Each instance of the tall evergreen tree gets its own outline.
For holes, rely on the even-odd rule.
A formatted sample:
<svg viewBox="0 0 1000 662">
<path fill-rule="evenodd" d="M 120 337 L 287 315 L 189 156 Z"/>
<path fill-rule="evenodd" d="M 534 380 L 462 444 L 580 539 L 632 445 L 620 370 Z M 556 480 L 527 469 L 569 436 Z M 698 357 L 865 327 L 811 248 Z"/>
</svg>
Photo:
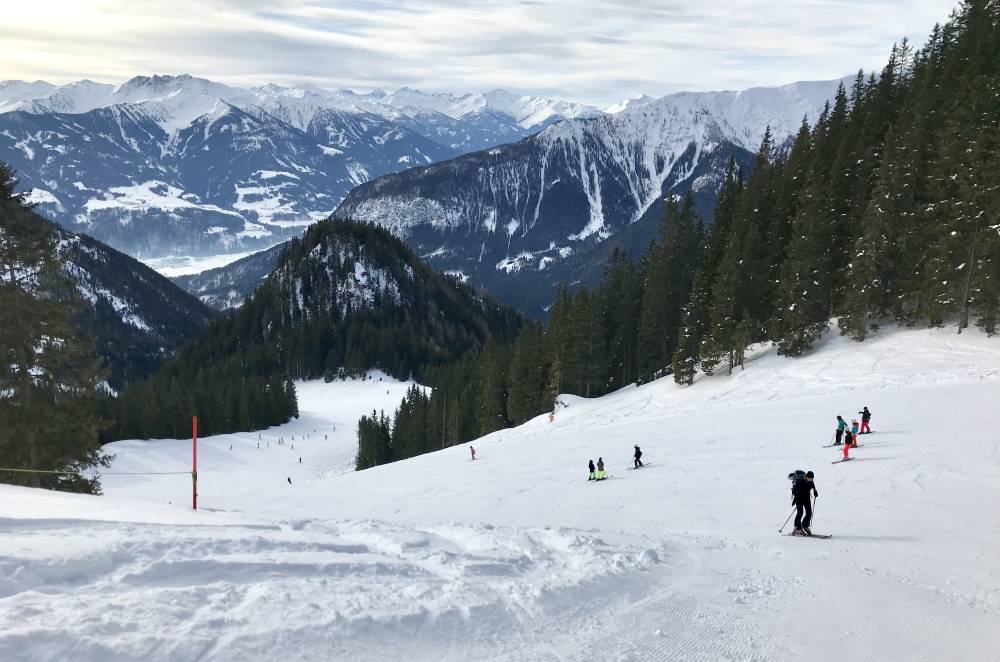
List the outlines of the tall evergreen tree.
<svg viewBox="0 0 1000 662">
<path fill-rule="evenodd" d="M 0 162 L 0 310 L 4 316 L 0 329 L 0 442 L 0 455 L 9 467 L 43 471 L 80 470 L 107 463 L 99 448 L 98 433 L 107 424 L 100 416 L 102 394 L 99 388 L 104 376 L 91 339 L 80 335 L 74 322 L 83 306 L 73 284 L 62 270 L 53 229 L 35 216 L 20 194 L 15 192 L 16 182 L 13 170 Z M 76 474 L 0 473 L 0 481 L 76 491 L 99 492 L 99 481 Z"/>
</svg>

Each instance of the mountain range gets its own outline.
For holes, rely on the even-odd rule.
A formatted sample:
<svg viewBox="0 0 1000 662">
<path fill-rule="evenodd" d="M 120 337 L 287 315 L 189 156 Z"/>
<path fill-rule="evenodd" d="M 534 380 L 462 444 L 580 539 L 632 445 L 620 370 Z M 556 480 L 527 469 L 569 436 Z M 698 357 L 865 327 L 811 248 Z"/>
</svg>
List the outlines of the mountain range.
<svg viewBox="0 0 1000 662">
<path fill-rule="evenodd" d="M 806 118 L 814 122 L 841 81 L 822 81 L 734 92 L 686 93 L 635 100 L 614 114 L 563 121 L 521 141 L 388 175 L 355 187 L 338 208 L 335 215 L 380 223 L 405 239 L 434 266 L 467 279 L 535 315 L 551 300 L 552 285 L 559 281 L 592 281 L 605 260 L 593 257 L 592 250 L 604 255 L 610 242 L 640 253 L 654 235 L 665 198 L 692 191 L 701 215 L 708 219 L 730 157 L 747 169 L 768 128 L 777 145 L 787 145 Z"/>
<path fill-rule="evenodd" d="M 7 81 L 0 90 L 0 159 L 12 162 L 41 212 L 74 231 L 83 231 L 139 258 L 262 250 L 301 233 L 308 224 L 330 216 L 370 221 L 389 228 L 436 268 L 468 281 L 533 315 L 543 314 L 556 282 L 593 282 L 614 246 L 640 253 L 654 236 L 665 198 L 693 192 L 701 216 L 709 218 L 729 159 L 747 170 L 767 129 L 779 147 L 788 143 L 805 118 L 814 121 L 842 81 L 817 81 L 732 92 L 676 93 L 659 98 L 639 97 L 602 111 L 590 106 L 499 91 L 467 95 L 430 94 L 408 89 L 365 93 L 270 85 L 240 89 L 191 76 L 136 77 L 119 86 L 83 81 L 64 86 Z M 238 305 L 275 266 L 276 249 L 203 274 L 178 278 L 177 282 L 217 309 Z"/>
<path fill-rule="evenodd" d="M 428 94 L 408 89 L 365 93 L 270 85 L 253 88 L 234 87 L 188 75 L 135 77 L 118 86 L 84 80 L 59 87 L 45 82 L 0 82 L 0 159 L 14 166 L 40 212 L 70 230 L 84 232 L 138 258 L 218 254 L 264 248 L 301 233 L 305 226 L 328 216 L 352 187 L 380 175 L 505 142 L 516 141 L 566 117 L 591 116 L 602 112 L 589 106 L 499 91 L 467 95 Z"/>
</svg>

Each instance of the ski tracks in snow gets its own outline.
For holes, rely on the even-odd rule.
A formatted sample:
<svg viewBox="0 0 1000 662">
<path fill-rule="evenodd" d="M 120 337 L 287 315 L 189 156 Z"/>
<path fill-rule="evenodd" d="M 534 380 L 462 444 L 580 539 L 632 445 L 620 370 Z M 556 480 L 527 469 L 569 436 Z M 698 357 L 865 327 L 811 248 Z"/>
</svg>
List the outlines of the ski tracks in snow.
<svg viewBox="0 0 1000 662">
<path fill-rule="evenodd" d="M 61 659 L 249 659 L 279 649 L 287 659 L 386 659 L 401 655 L 408 659 L 467 659 L 473 649 L 487 658 L 532 659 L 523 633 L 541 622 L 551 629 L 544 612 L 604 597 L 597 589 L 620 581 L 621 576 L 642 577 L 661 560 L 648 541 L 633 536 L 608 542 L 591 532 L 548 528 L 530 529 L 452 524 L 415 527 L 373 521 L 337 522 L 310 519 L 268 529 L 235 526 L 193 526 L 83 522 L 58 525 L 28 520 L 16 523 L 0 547 L 0 658 L 26 660 Z"/>
</svg>

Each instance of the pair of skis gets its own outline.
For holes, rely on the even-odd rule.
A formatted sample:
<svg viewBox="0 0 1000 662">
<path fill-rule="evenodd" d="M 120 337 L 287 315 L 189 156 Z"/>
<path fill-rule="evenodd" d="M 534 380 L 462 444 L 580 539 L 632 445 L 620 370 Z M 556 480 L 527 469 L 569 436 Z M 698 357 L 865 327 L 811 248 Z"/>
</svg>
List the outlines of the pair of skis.
<svg viewBox="0 0 1000 662">
<path fill-rule="evenodd" d="M 791 532 L 782 534 L 784 537 L 789 537 L 815 538 L 820 539 L 828 539 L 833 537 L 832 534 L 800 534 Z"/>
<path fill-rule="evenodd" d="M 649 466 L 653 463 L 648 462 L 644 462 L 643 464 L 637 467 L 636 466 L 626 467 L 626 470 L 634 470 L 644 468 Z"/>
</svg>

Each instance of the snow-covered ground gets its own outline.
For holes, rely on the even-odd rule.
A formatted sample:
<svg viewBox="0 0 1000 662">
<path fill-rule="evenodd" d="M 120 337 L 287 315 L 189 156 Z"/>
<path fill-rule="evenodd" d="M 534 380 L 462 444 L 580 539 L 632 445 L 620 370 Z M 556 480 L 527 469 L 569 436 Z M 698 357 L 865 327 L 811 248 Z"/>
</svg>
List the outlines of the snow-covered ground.
<svg viewBox="0 0 1000 662">
<path fill-rule="evenodd" d="M 354 452 L 354 422 L 364 410 L 393 407 L 407 385 L 384 381 L 300 385 L 301 420 L 263 433 L 260 451 L 255 434 L 228 435 L 199 441 L 200 512 L 190 512 L 190 481 L 184 476 L 104 477 L 107 496 L 96 498 L 0 487 L 0 659 L 35 660 L 471 660 L 992 660 L 1000 641 L 1000 340 L 948 330 L 887 330 L 861 345 L 832 335 L 812 355 L 792 361 L 765 347 L 753 352 L 745 371 L 699 379 L 692 388 L 678 388 L 668 379 L 589 401 L 567 396 L 553 423 L 545 416 L 475 442 L 480 458 L 471 463 L 466 445 L 360 473 L 344 473 Z M 834 533 L 830 540 L 781 537 L 776 531 L 790 511 L 787 473 L 799 468 L 817 471 L 816 533 Z M 186 470 L 190 463 L 190 442 L 122 442 L 112 471 Z M 866 404 L 873 412 L 873 430 L 850 463 L 832 465 L 840 451 L 827 447 L 838 412 L 849 419 Z M 605 458 L 613 478 L 600 484 L 585 481 L 587 459 Z M 649 467 L 629 472 L 632 443 L 642 444 Z"/>
</svg>

